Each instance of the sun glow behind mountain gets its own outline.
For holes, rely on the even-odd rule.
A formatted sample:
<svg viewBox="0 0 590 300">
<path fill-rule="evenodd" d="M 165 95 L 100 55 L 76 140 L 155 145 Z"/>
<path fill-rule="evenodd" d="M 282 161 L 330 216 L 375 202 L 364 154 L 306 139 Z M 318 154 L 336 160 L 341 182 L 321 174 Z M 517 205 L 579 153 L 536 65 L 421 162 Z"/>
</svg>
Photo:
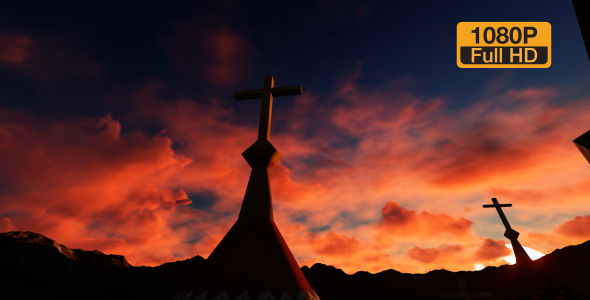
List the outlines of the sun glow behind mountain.
<svg viewBox="0 0 590 300">
<path fill-rule="evenodd" d="M 532 260 L 535 260 L 539 258 L 544 256 L 544 254 L 536 250 L 523 246 L 523 247 L 525 251 Z M 511 249 L 511 254 L 501 258 L 501 259 L 506 261 L 510 263 L 510 264 L 514 264 L 516 263 L 516 259 L 514 255 L 513 249 L 511 244 L 506 244 L 506 248 L 507 247 Z"/>
<path fill-rule="evenodd" d="M 525 251 L 532 260 L 536 260 L 546 255 L 536 250 L 523 246 L 523 247 Z M 515 258 L 513 249 L 511 244 L 504 245 L 512 251 L 509 255 L 500 258 L 497 260 L 503 260 L 511 264 L 512 265 L 516 263 L 516 258 Z M 484 269 L 484 264 L 478 263 L 475 266 L 474 271 L 478 271 Z"/>
</svg>

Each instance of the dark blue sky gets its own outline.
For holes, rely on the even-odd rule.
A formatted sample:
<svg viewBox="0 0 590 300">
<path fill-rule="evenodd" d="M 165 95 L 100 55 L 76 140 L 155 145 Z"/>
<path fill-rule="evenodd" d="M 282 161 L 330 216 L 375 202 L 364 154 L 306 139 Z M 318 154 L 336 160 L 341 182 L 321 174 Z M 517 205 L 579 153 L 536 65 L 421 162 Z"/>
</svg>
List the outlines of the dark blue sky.
<svg viewBox="0 0 590 300">
<path fill-rule="evenodd" d="M 569 1 L 497 1 L 492 4 L 482 1 L 307 1 L 288 2 L 192 1 L 158 3 L 129 1 L 98 4 L 76 2 L 55 4 L 47 2 L 14 1 L 4 4 L 0 11 L 0 32 L 21 33 L 40 38 L 51 37 L 46 43 L 64 43 L 68 50 L 81 53 L 105 68 L 101 75 L 81 78 L 72 75 L 63 77 L 53 83 L 43 85 L 6 67 L 0 69 L 1 103 L 5 106 L 48 113 L 65 112 L 70 116 L 116 114 L 129 108 L 119 101 L 108 101 L 113 92 L 135 85 L 141 85 L 143 80 L 160 80 L 168 87 L 166 93 L 172 95 L 189 95 L 201 101 L 214 97 L 230 100 L 233 90 L 256 88 L 264 76 L 272 75 L 279 84 L 301 84 L 304 88 L 324 94 L 333 93 L 334 81 L 339 75 L 353 73 L 358 66 L 364 75 L 358 81 L 368 86 L 377 85 L 396 79 L 407 80 L 408 89 L 425 96 L 442 95 L 449 97 L 455 106 L 478 101 L 488 79 L 507 73 L 506 84 L 514 87 L 562 84 L 576 86 L 588 81 L 590 70 L 572 5 Z M 552 24 L 553 62 L 549 69 L 461 69 L 456 66 L 456 23 L 467 21 L 544 21 Z M 248 41 L 256 54 L 249 57 L 249 75 L 238 81 L 214 84 L 197 79 L 186 72 L 206 72 L 202 67 L 211 58 L 196 51 L 191 54 L 184 51 L 180 59 L 188 60 L 186 69 L 174 67 L 166 45 L 192 45 L 206 42 L 200 28 L 231 28 Z M 57 62 L 44 62 L 47 68 L 60 68 L 52 65 L 70 63 L 66 60 Z"/>
</svg>

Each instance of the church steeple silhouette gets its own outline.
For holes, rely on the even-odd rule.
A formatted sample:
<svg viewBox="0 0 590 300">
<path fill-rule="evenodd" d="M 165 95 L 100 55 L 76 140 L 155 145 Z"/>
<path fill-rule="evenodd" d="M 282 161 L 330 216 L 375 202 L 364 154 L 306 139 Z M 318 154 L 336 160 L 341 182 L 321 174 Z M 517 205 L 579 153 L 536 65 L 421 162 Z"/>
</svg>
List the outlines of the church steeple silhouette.
<svg viewBox="0 0 590 300">
<path fill-rule="evenodd" d="M 516 260 L 516 265 L 521 269 L 530 268 L 532 264 L 532 259 L 528 255 L 518 240 L 520 233 L 513 229 L 510 225 L 501 207 L 512 207 L 512 204 L 499 204 L 496 198 L 492 198 L 493 205 L 483 205 L 484 208 L 488 208 L 495 207 L 506 229 L 504 236 L 510 240 L 514 253 Z"/>
<path fill-rule="evenodd" d="M 537 265 L 528 255 L 518 240 L 519 233 L 511 227 L 505 215 L 502 210 L 502 207 L 511 207 L 513 204 L 499 204 L 496 198 L 492 198 L 493 205 L 483 205 L 484 208 L 495 207 L 506 229 L 504 236 L 508 238 L 512 244 L 516 260 L 516 275 L 511 285 L 506 291 L 501 299 L 506 300 L 547 300 L 551 299 L 576 300 L 590 300 L 589 298 L 561 283 L 546 273 L 541 266 Z"/>
<path fill-rule="evenodd" d="M 242 154 L 252 169 L 239 216 L 237 221 L 207 259 L 204 265 L 195 274 L 186 286 L 175 296 L 173 300 L 283 300 L 320 300 L 317 295 L 310 286 L 278 229 L 274 221 L 269 176 L 269 169 L 281 158 L 281 154 L 269 143 L 273 97 L 296 95 L 302 95 L 301 86 L 275 87 L 273 77 L 265 77 L 263 89 L 234 92 L 237 101 L 263 98 L 262 102 L 258 140 Z"/>
</svg>

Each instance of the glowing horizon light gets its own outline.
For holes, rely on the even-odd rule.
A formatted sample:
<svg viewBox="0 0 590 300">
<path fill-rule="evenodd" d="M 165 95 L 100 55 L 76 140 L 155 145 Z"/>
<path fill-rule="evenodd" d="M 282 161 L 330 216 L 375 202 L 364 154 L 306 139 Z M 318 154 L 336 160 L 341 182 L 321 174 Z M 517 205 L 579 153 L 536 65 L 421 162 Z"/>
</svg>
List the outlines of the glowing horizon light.
<svg viewBox="0 0 590 300">
<path fill-rule="evenodd" d="M 533 261 L 541 257 L 545 256 L 544 254 L 536 250 L 523 246 L 524 249 L 527 254 Z M 511 254 L 507 255 L 507 256 L 500 258 L 506 261 L 512 265 L 516 263 L 516 258 L 515 258 L 513 249 L 511 244 L 505 244 L 505 246 L 511 250 Z"/>
<path fill-rule="evenodd" d="M 536 260 L 541 257 L 545 256 L 544 254 L 536 250 L 523 246 L 524 249 L 527 254 L 533 261 Z M 499 260 L 503 260 L 511 264 L 512 265 L 516 263 L 516 258 L 515 258 L 513 249 L 511 244 L 506 244 L 504 245 L 512 251 L 509 255 L 499 258 Z M 479 271 L 484 269 L 485 267 L 484 265 L 480 263 L 476 263 L 474 266 L 474 271 Z"/>
</svg>

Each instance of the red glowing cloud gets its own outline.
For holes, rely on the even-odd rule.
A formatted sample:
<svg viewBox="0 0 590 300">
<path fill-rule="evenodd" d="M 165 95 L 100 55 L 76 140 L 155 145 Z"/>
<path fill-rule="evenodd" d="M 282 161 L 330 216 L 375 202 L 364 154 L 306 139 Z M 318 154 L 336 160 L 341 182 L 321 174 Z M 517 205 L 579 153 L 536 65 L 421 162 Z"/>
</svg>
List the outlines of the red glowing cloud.
<svg viewBox="0 0 590 300">
<path fill-rule="evenodd" d="M 456 236 L 461 236 L 469 233 L 472 222 L 464 218 L 455 219 L 445 214 L 432 214 L 426 211 L 422 211 L 421 213 L 403 208 L 396 202 L 389 201 L 382 209 L 383 224 L 385 229 L 398 235 L 409 235 L 418 237 L 420 236 L 425 237 L 447 233 Z"/>
<path fill-rule="evenodd" d="M 504 256 L 508 255 L 511 253 L 510 249 L 505 246 L 505 242 L 500 240 L 501 241 L 491 239 L 487 237 L 484 242 L 475 254 L 476 260 L 481 261 L 492 261 Z"/>
<path fill-rule="evenodd" d="M 23 63 L 27 58 L 29 54 L 29 48 L 32 43 L 32 39 L 28 36 L 23 34 L 18 34 L 8 35 L 4 34 L 0 36 L 0 61 L 6 63 L 12 64 L 16 64 Z"/>
<path fill-rule="evenodd" d="M 576 216 L 572 219 L 564 221 L 558 224 L 551 230 L 544 232 L 532 232 L 527 234 L 525 238 L 533 244 L 538 245 L 536 249 L 546 253 L 550 253 L 557 248 L 562 248 L 567 246 L 580 244 L 590 239 L 590 215 L 584 216 Z"/>
<path fill-rule="evenodd" d="M 450 110 L 444 97 L 424 97 L 406 91 L 404 78 L 370 89 L 355 82 L 362 75 L 359 67 L 353 75 L 337 80 L 334 92 L 324 96 L 311 88 L 274 113 L 271 141 L 285 157 L 270 170 L 276 223 L 300 264 L 327 263 L 351 273 L 360 270 L 375 272 L 390 268 L 406 272 L 424 272 L 438 268 L 465 270 L 507 254 L 499 238 L 504 230 L 498 220 L 491 221 L 480 205 L 495 196 L 515 204 L 509 215 L 519 224 L 523 245 L 545 252 L 588 237 L 587 217 L 573 218 L 588 204 L 588 164 L 571 143 L 588 119 L 584 112 L 590 108 L 586 98 L 562 105 L 553 102 L 559 93 L 558 87 L 513 89 L 482 98 L 476 105 Z M 68 246 L 125 255 L 132 265 L 154 265 L 199 255 L 207 257 L 236 219 L 251 170 L 240 154 L 256 140 L 258 114 L 251 116 L 252 122 L 243 125 L 244 116 L 227 107 L 193 99 L 160 97 L 155 84 L 148 84 L 129 98 L 133 109 L 125 116 L 66 120 L 42 119 L 17 111 L 0 108 L 0 230 L 28 230 L 42 233 Z M 170 45 L 169 53 L 179 53 L 179 62 L 195 48 L 211 61 L 186 62 L 187 70 L 208 69 L 214 80 L 239 81 L 247 66 L 230 64 L 251 54 L 240 52 L 248 42 L 233 30 L 214 30 L 183 49 Z M 163 131 L 154 135 L 120 129 L 155 122 Z M 544 218 L 553 222 L 554 231 L 536 230 L 535 220 Z M 213 39 L 206 48 L 198 48 L 201 39 Z M 40 44 L 33 38 L 26 51 Z M 27 54 L 19 68 L 35 56 Z M 558 216 L 570 218 L 553 221 Z M 225 50 L 228 45 L 239 49 Z"/>
<path fill-rule="evenodd" d="M 590 215 L 585 216 L 577 216 L 572 220 L 566 222 L 560 225 L 555 229 L 557 233 L 567 236 L 571 237 L 578 238 L 584 241 L 590 239 Z"/>
<path fill-rule="evenodd" d="M 423 263 L 431 263 L 436 261 L 443 257 L 446 259 L 450 256 L 455 256 L 460 255 L 460 253 L 464 248 L 460 245 L 451 245 L 449 246 L 445 245 L 438 248 L 427 248 L 423 249 L 417 246 L 409 250 L 408 255 L 410 258 L 414 259 Z"/>
<path fill-rule="evenodd" d="M 361 243 L 357 241 L 354 237 L 350 238 L 343 235 L 339 235 L 331 231 L 330 231 L 325 238 L 315 245 L 316 249 L 316 253 L 321 255 L 334 256 L 344 256 L 349 255 L 355 253 L 361 249 Z"/>
<path fill-rule="evenodd" d="M 100 249 L 109 253 L 124 253 L 133 264 L 160 263 L 173 259 L 174 250 L 162 252 L 157 246 L 179 239 L 164 233 L 169 229 L 168 219 L 178 207 L 189 204 L 186 193 L 182 190 L 168 186 L 170 176 L 189 164 L 192 160 L 177 155 L 170 149 L 171 143 L 170 138 L 158 136 L 151 138 L 136 133 L 125 137 L 120 137 L 120 124 L 109 116 L 95 119 L 86 118 L 76 121 L 51 122 L 36 119 L 24 114 L 3 109 L 0 113 L 3 117 L 0 123 L 2 148 L 0 173 L 6 186 L 1 197 L 1 225 L 3 230 L 31 230 L 52 237 L 72 247 L 82 247 L 88 249 Z"/>
</svg>

